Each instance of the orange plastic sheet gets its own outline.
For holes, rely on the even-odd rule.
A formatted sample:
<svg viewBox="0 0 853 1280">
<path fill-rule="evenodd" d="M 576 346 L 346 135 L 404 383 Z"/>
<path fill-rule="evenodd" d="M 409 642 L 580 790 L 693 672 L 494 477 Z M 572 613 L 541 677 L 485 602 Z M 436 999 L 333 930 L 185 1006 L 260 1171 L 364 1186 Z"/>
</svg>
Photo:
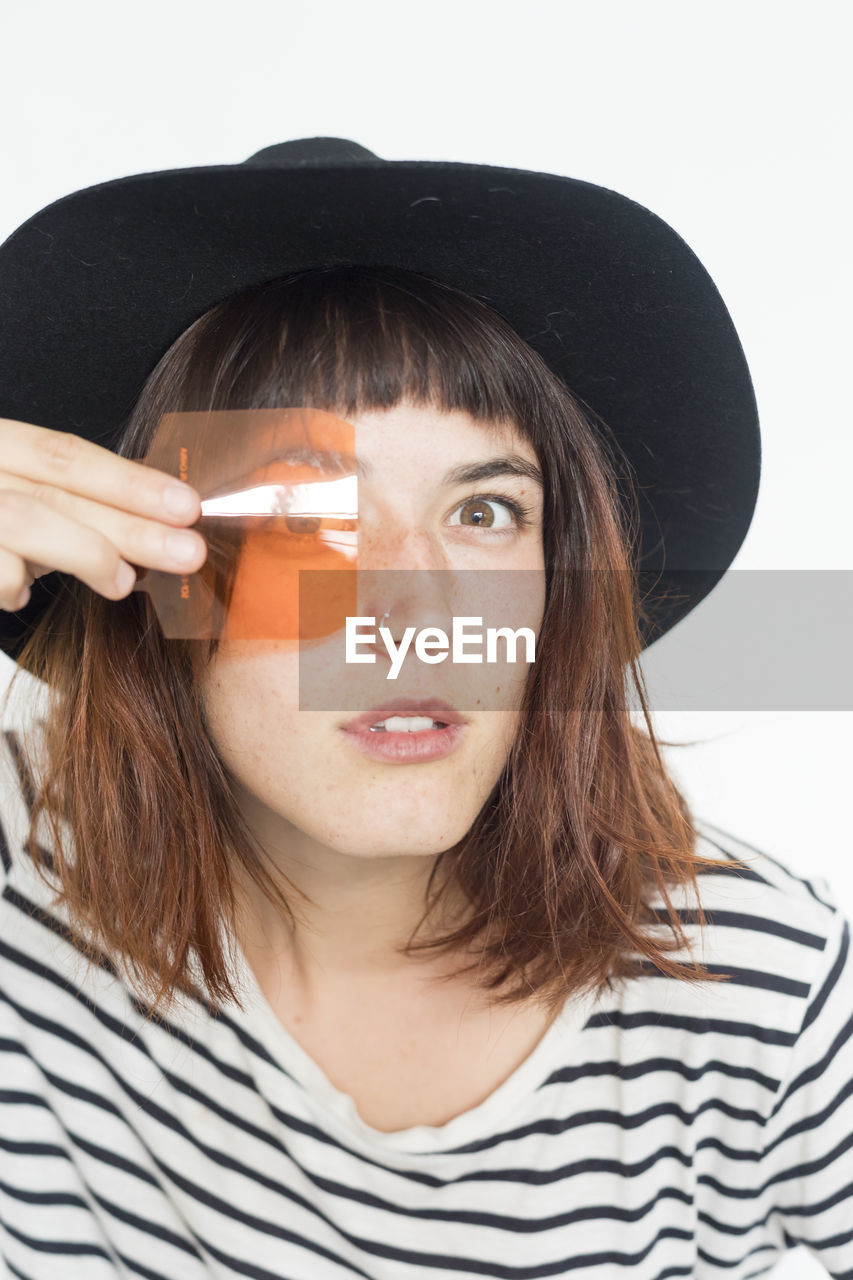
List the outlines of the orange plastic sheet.
<svg viewBox="0 0 853 1280">
<path fill-rule="evenodd" d="M 285 408 L 171 413 L 164 415 L 143 461 L 192 485 L 202 497 L 202 514 L 194 527 L 208 543 L 208 556 L 200 571 L 187 575 L 148 570 L 140 576 L 134 589 L 147 592 L 166 638 L 316 641 L 344 629 L 347 616 L 356 613 L 358 514 L 354 426 L 336 416 L 310 407 Z M 310 573 L 300 592 L 300 572 L 305 569 L 335 571 Z"/>
</svg>

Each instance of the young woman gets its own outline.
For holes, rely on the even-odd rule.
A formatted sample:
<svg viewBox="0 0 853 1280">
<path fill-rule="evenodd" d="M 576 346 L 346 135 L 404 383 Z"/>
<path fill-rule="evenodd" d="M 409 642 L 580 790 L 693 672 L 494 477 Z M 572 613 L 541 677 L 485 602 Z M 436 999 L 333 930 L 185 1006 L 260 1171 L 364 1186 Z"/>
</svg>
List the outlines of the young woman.
<svg viewBox="0 0 853 1280">
<path fill-rule="evenodd" d="M 648 210 L 586 183 L 487 167 L 384 162 L 342 140 L 299 140 L 233 166 L 140 176 L 81 192 L 37 216 L 0 249 L 0 287 L 20 318 L 0 360 L 0 566 L 4 650 L 45 684 L 46 714 L 4 732 L 0 923 L 0 1255 L 11 1277 L 250 1277 L 302 1280 L 436 1276 L 759 1276 L 802 1241 L 834 1277 L 853 1277 L 853 1052 L 848 923 L 827 890 L 691 814 L 661 762 L 636 661 L 644 646 L 698 603 L 730 563 L 747 529 L 757 489 L 757 425 L 743 357 L 720 298 L 688 248 Z M 544 584 L 533 664 L 500 698 L 437 705 L 438 667 L 419 668 L 414 701 L 356 720 L 350 707 L 303 709 L 302 647 L 284 628 L 242 638 L 232 628 L 255 555 L 269 570 L 309 525 L 231 540 L 203 506 L 215 449 L 184 474 L 185 508 L 168 505 L 178 475 L 149 462 L 169 414 L 229 422 L 247 491 L 282 478 L 253 424 L 282 409 L 313 413 L 352 441 L 358 474 L 357 569 L 373 590 L 387 569 L 405 571 L 374 608 L 395 644 L 427 612 L 415 584 L 445 572 Z M 209 591 L 227 626 L 170 637 L 146 587 L 160 574 Z M 270 594 L 272 620 L 293 606 L 286 583 Z"/>
</svg>

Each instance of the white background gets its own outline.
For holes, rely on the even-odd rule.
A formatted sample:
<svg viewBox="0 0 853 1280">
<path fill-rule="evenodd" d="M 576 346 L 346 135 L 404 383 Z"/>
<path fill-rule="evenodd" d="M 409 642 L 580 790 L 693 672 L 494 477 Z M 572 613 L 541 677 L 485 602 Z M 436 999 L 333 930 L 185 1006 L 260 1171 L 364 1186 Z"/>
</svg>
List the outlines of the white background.
<svg viewBox="0 0 853 1280">
<path fill-rule="evenodd" d="M 701 257 L 729 306 L 750 363 L 762 420 L 763 470 L 757 512 L 735 569 L 853 569 L 850 484 L 853 451 L 850 408 L 851 42 L 853 8 L 844 0 L 601 0 L 396 3 L 185 3 L 157 0 L 135 7 L 81 0 L 74 5 L 30 1 L 3 10 L 0 240 L 46 203 L 85 186 L 136 172 L 239 161 L 262 147 L 285 139 L 327 135 L 353 138 L 386 159 L 443 159 L 549 171 L 599 183 L 627 194 L 668 220 Z M 656 723 L 661 735 L 707 742 L 666 754 L 697 813 L 781 858 L 802 875 L 827 877 L 842 908 L 853 913 L 853 842 L 848 805 L 853 713 L 660 713 Z M 820 1275 L 797 1250 L 778 1275 Z M 0 680 L 11 673 L 11 662 L 0 655 Z"/>
</svg>

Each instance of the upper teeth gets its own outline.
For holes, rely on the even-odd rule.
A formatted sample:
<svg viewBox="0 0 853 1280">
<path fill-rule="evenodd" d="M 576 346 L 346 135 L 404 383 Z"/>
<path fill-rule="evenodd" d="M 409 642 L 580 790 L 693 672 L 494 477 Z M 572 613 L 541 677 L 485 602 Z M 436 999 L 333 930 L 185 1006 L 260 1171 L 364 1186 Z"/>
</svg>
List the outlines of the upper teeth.
<svg viewBox="0 0 853 1280">
<path fill-rule="evenodd" d="M 392 716 L 371 726 L 371 731 L 383 730 L 393 732 L 414 732 L 433 728 L 439 724 L 430 717 L 420 716 L 407 717 L 399 716 Z"/>
</svg>

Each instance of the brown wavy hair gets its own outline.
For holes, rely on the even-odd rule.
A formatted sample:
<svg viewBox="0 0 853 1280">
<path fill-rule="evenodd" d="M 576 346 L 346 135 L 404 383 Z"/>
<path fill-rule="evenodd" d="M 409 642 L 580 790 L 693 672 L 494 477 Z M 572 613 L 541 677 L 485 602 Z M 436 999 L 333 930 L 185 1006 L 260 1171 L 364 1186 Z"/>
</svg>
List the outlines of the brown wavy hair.
<svg viewBox="0 0 853 1280">
<path fill-rule="evenodd" d="M 692 983 L 727 978 L 666 954 L 690 946 L 669 891 L 691 888 L 705 926 L 695 875 L 712 861 L 697 854 L 695 822 L 660 758 L 639 665 L 643 611 L 633 566 L 638 534 L 637 504 L 626 460 L 608 430 L 501 316 L 477 298 L 401 268 L 342 266 L 296 273 L 244 290 L 210 309 L 177 338 L 149 376 L 122 433 L 118 454 L 142 459 L 164 412 L 308 405 L 346 417 L 407 402 L 513 426 L 531 442 L 543 469 L 546 607 L 516 735 L 502 773 L 465 838 L 434 860 L 421 919 L 399 954 L 431 950 L 455 958 L 479 943 L 478 983 L 499 1005 L 535 998 L 554 1013 L 570 995 L 604 988 L 649 969 Z M 42 721 L 46 771 L 33 799 L 26 851 L 61 897 L 83 954 L 103 963 L 103 953 L 120 960 L 152 1017 L 181 989 L 205 1000 L 242 1002 L 232 983 L 230 942 L 239 924 L 237 881 L 245 875 L 293 922 L 293 893 L 247 825 L 206 724 L 197 680 L 218 646 L 216 640 L 164 640 L 146 593 L 110 602 L 70 575 L 58 575 L 62 586 L 16 660 L 48 686 L 49 710 Z M 415 941 L 453 883 L 471 906 L 459 928 Z M 34 836 L 42 810 L 52 824 L 54 851 L 45 858 Z M 633 724 L 628 695 L 634 693 L 645 726 Z M 66 844 L 56 818 L 66 821 L 72 843 Z M 667 910 L 649 905 L 655 889 Z"/>
</svg>

